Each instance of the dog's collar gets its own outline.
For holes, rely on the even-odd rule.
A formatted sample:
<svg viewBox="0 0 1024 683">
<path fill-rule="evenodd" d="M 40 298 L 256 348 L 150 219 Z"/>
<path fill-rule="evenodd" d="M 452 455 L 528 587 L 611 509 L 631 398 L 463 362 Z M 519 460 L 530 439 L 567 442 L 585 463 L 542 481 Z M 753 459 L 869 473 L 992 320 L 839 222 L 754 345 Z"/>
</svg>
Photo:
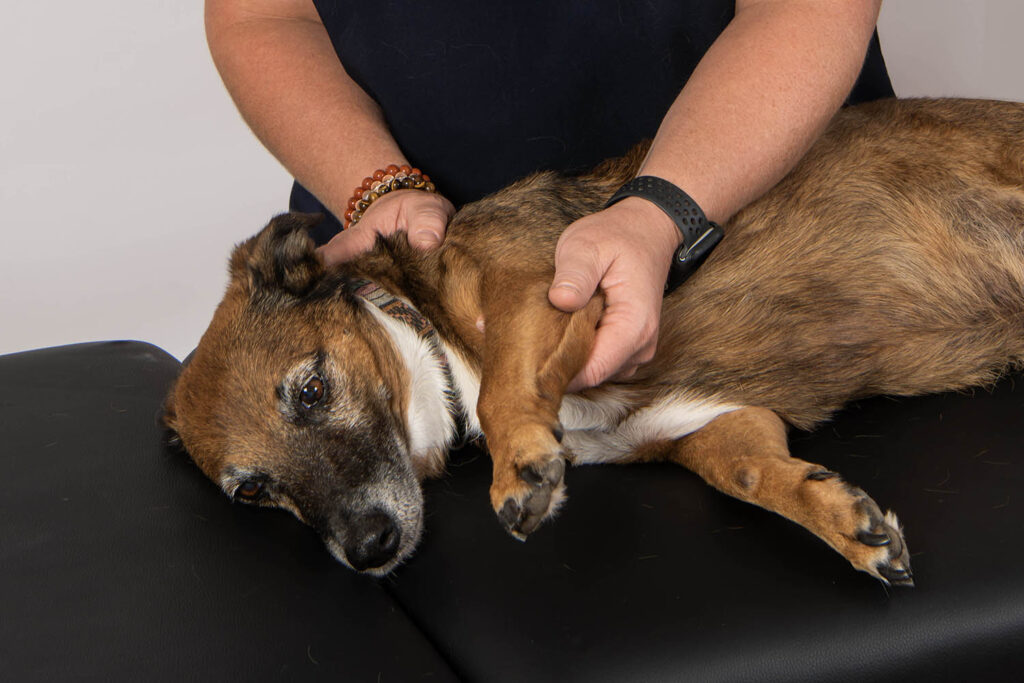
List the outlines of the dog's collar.
<svg viewBox="0 0 1024 683">
<path fill-rule="evenodd" d="M 354 293 L 375 306 L 385 314 L 411 327 L 420 338 L 424 340 L 441 369 L 444 378 L 446 406 L 452 418 L 455 429 L 453 448 L 458 448 L 465 444 L 468 438 L 468 417 L 459 395 L 454 376 L 439 334 L 431 322 L 410 304 L 391 294 L 372 281 L 366 280 L 356 280 L 351 283 Z"/>
</svg>

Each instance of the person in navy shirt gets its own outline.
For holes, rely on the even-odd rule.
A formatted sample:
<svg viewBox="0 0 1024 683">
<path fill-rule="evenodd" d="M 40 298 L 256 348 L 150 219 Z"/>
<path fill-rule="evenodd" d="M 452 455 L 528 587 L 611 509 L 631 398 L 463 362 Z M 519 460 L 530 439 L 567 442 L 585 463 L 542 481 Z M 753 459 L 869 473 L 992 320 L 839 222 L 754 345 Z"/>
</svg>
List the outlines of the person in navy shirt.
<svg viewBox="0 0 1024 683">
<path fill-rule="evenodd" d="M 440 245 L 455 205 L 475 200 L 537 169 L 578 171 L 621 153 L 647 137 L 654 141 L 639 174 L 663 178 L 690 194 L 711 221 L 721 223 L 784 177 L 843 104 L 893 95 L 874 31 L 881 0 L 656 0 L 634 4 L 617 0 L 472 2 L 280 0 L 206 0 L 207 36 L 214 62 L 246 122 L 293 176 L 292 209 L 330 213 L 316 235 L 327 263 L 340 262 L 370 248 L 378 235 L 404 230 L 413 246 L 427 249 Z M 599 286 L 605 291 L 606 307 L 590 358 L 570 387 L 571 391 L 629 375 L 654 356 L 663 287 L 680 234 L 670 218 L 646 198 L 630 197 L 568 226 L 558 243 L 550 303 L 568 312 L 582 307 Z M 431 176 L 438 193 L 402 189 L 375 200 L 351 229 L 338 232 L 349 199 L 364 177 L 391 164 L 415 166 Z"/>
</svg>

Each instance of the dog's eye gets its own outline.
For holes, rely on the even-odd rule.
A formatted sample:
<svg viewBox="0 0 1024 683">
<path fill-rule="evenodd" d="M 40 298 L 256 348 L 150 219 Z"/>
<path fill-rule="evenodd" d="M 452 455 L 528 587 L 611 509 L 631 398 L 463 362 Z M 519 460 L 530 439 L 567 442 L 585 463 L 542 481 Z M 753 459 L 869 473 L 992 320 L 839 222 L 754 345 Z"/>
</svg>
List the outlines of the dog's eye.
<svg viewBox="0 0 1024 683">
<path fill-rule="evenodd" d="M 263 484 L 257 481 L 247 480 L 238 486 L 235 490 L 234 497 L 245 501 L 255 501 L 260 495 L 263 489 Z"/>
<path fill-rule="evenodd" d="M 320 377 L 312 377 L 301 389 L 299 398 L 303 406 L 307 408 L 311 408 L 319 402 L 323 398 L 325 391 L 324 383 Z"/>
</svg>

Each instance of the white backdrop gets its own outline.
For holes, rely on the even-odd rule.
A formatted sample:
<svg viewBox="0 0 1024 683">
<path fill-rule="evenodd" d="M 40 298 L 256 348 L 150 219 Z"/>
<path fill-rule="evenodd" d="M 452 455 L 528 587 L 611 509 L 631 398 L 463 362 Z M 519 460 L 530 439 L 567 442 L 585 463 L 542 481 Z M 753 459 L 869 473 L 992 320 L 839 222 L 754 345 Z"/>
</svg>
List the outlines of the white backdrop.
<svg viewBox="0 0 1024 683">
<path fill-rule="evenodd" d="M 181 359 L 195 345 L 223 291 L 229 248 L 261 227 L 271 215 L 286 208 L 290 179 L 246 129 L 217 78 L 204 43 L 201 2 L 176 0 L 64 2 L 9 2 L 0 25 L 0 243 L 0 353 L 82 341 L 129 338 L 154 342 Z M 1018 0 L 887 0 L 879 23 L 883 47 L 898 95 L 975 96 L 1024 100 L 1024 40 L 1024 4 Z"/>
</svg>

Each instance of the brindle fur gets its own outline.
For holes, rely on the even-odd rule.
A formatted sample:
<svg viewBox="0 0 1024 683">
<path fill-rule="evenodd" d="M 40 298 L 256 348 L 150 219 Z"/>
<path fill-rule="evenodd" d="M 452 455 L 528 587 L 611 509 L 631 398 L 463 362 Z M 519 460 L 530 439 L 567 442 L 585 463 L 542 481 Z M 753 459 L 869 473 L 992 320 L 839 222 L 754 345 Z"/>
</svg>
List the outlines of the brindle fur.
<svg viewBox="0 0 1024 683">
<path fill-rule="evenodd" d="M 784 424 L 813 428 L 850 400 L 875 394 L 911 395 L 988 384 L 1024 355 L 1024 105 L 987 100 L 881 101 L 844 110 L 789 176 L 725 225 L 726 239 L 685 286 L 664 301 L 657 356 L 627 381 L 607 384 L 563 401 L 564 388 L 585 360 L 602 306 L 600 294 L 578 314 L 562 314 L 546 302 L 557 236 L 575 219 L 600 209 L 615 189 L 638 172 L 643 147 L 577 178 L 542 172 L 458 211 L 439 250 L 416 252 L 400 237 L 381 241 L 373 252 L 333 271 L 325 271 L 303 230 L 305 218 L 284 215 L 234 251 L 228 293 L 170 397 L 168 421 L 205 473 L 229 490 L 241 475 L 256 474 L 268 481 L 264 503 L 286 507 L 317 528 L 340 560 L 358 522 L 376 509 L 397 518 L 404 538 L 394 558 L 369 571 L 386 573 L 411 552 L 423 521 L 418 479 L 442 470 L 444 445 L 424 453 L 408 453 L 408 373 L 380 327 L 344 286 L 348 278 L 367 277 L 411 301 L 435 326 L 446 343 L 482 380 L 477 412 L 494 464 L 491 504 L 508 531 L 522 538 L 553 513 L 562 499 L 564 461 L 600 461 L 599 450 L 626 449 L 615 461 L 671 460 L 692 469 L 721 491 L 775 511 L 810 529 L 864 571 L 895 584 L 911 583 L 906 546 L 894 514 L 883 515 L 869 497 L 824 468 L 789 457 Z M 690 436 L 624 441 L 621 428 L 647 408 L 668 401 L 728 406 Z M 284 378 L 304 358 L 315 358 L 332 382 L 330 404 L 305 422 L 281 406 Z M 604 406 L 602 425 L 584 425 L 579 416 L 595 405 Z"/>
</svg>

